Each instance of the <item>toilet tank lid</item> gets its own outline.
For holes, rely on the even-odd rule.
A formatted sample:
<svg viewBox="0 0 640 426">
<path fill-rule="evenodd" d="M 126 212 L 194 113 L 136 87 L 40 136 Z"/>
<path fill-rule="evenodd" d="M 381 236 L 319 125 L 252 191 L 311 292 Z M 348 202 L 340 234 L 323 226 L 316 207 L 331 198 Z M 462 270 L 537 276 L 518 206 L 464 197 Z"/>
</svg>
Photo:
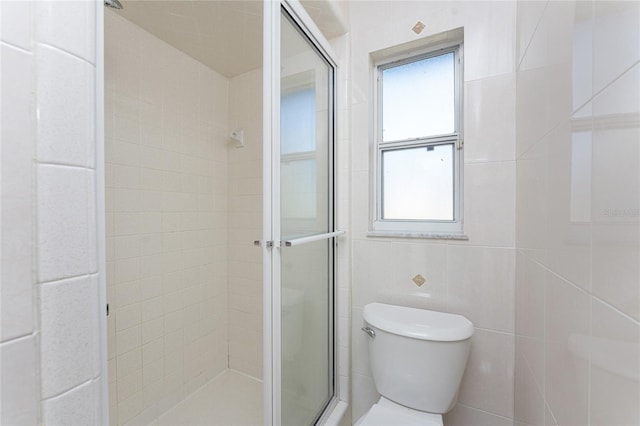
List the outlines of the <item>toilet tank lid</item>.
<svg viewBox="0 0 640 426">
<path fill-rule="evenodd" d="M 408 337 L 425 340 L 440 341 L 458 341 L 468 339 L 473 335 L 474 329 L 473 325 L 468 319 L 461 315 L 438 312 L 433 311 L 379 303 L 371 303 L 364 306 L 363 317 L 367 323 L 381 330 Z"/>
</svg>

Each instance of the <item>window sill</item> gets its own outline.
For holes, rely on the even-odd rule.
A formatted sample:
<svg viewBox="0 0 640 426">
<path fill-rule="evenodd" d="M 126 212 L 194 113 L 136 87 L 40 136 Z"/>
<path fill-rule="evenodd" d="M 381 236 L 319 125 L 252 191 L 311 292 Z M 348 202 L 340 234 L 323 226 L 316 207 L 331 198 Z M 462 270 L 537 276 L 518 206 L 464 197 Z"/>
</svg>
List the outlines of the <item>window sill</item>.
<svg viewBox="0 0 640 426">
<path fill-rule="evenodd" d="M 469 240 L 468 236 L 463 234 L 449 233 L 420 232 L 403 231 L 370 231 L 365 234 L 369 237 L 398 238 L 430 239 L 449 240 L 460 240 L 464 241 Z"/>
</svg>

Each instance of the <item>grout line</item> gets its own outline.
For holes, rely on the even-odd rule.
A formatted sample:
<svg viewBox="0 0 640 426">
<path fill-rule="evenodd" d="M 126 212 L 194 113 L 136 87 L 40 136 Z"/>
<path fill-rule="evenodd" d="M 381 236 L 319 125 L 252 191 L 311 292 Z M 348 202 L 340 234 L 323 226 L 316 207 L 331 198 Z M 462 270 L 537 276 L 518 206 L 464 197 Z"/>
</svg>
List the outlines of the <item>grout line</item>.
<svg viewBox="0 0 640 426">
<path fill-rule="evenodd" d="M 476 330 L 481 330 L 479 331 L 494 333 L 506 336 L 511 336 L 515 337 L 517 335 L 513 332 L 511 332 L 498 330 L 487 328 L 474 326 L 475 331 Z"/>
<path fill-rule="evenodd" d="M 38 45 L 46 47 L 63 54 L 67 55 L 83 62 L 84 63 L 90 65 L 95 71 L 96 64 L 74 53 L 68 51 L 61 47 L 50 44 L 46 42 L 36 41 L 36 46 Z"/>
<path fill-rule="evenodd" d="M 570 285 L 584 294 L 600 302 L 622 316 L 636 324 L 640 325 L 640 321 L 625 313 L 618 308 L 608 302 L 600 297 L 596 295 L 589 290 L 581 287 L 554 271 L 550 269 L 536 259 L 530 257 L 523 253 L 526 256 L 528 260 L 534 263 L 541 268 L 554 276 L 564 282 Z"/>
<path fill-rule="evenodd" d="M 626 69 L 620 74 L 608 83 L 601 89 L 594 94 L 586 101 L 579 106 L 574 110 L 572 111 L 571 115 L 573 116 L 583 108 L 594 101 L 596 97 L 600 95 L 615 83 L 623 77 L 635 67 L 640 64 L 640 59 Z"/>
<path fill-rule="evenodd" d="M 48 401 L 56 399 L 66 395 L 67 394 L 75 390 L 80 387 L 88 384 L 94 381 L 96 379 L 94 378 L 90 378 L 70 388 L 56 394 L 43 399 L 43 401 Z"/>
<path fill-rule="evenodd" d="M 76 275 L 68 277 L 61 278 L 49 281 L 39 282 L 36 283 L 37 286 L 52 285 L 53 285 L 65 282 L 72 280 L 84 278 L 89 278 L 92 276 L 99 275 L 96 273 L 85 273 L 87 274 Z"/>
<path fill-rule="evenodd" d="M 13 337 L 7 340 L 0 342 L 0 347 L 9 344 L 23 340 L 26 340 L 32 337 L 35 337 L 36 333 L 35 331 L 32 332 L 28 334 L 24 334 L 16 337 Z"/>
<path fill-rule="evenodd" d="M 30 50 L 28 50 L 16 45 L 4 40 L 0 40 L 0 46 L 4 46 L 9 48 L 13 50 L 17 50 L 18 51 L 29 55 L 33 55 L 33 52 Z"/>
<path fill-rule="evenodd" d="M 460 403 L 456 404 L 458 405 L 475 410 L 497 417 L 507 420 L 515 420 L 512 418 L 489 411 L 478 408 L 473 406 Z"/>
<path fill-rule="evenodd" d="M 535 27 L 530 37 L 521 59 L 516 58 L 517 62 L 516 68 L 516 72 L 519 70 L 527 54 L 531 44 L 538 30 L 538 28 L 546 12 L 549 2 L 548 0 L 547 1 Z M 517 40 L 517 33 L 516 38 Z M 516 24 L 517 26 L 517 21 Z M 516 48 L 517 50 L 517 45 Z"/>
<path fill-rule="evenodd" d="M 93 171 L 95 172 L 95 168 L 92 168 L 84 166 L 68 164 L 63 163 L 47 162 L 38 162 L 37 165 L 40 166 L 62 167 L 66 168 Z"/>
</svg>

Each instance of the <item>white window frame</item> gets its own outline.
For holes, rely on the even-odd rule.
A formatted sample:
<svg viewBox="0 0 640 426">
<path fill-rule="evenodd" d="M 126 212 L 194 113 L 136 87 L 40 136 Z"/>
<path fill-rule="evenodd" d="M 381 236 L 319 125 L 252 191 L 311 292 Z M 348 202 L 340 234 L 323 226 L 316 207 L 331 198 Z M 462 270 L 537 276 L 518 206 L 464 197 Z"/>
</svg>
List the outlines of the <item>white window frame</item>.
<svg viewBox="0 0 640 426">
<path fill-rule="evenodd" d="M 372 199 L 369 236 L 396 236 L 407 237 L 467 239 L 463 234 L 463 99 L 463 42 L 459 40 L 455 42 L 417 51 L 413 49 L 409 52 L 384 58 L 373 64 L 374 82 L 374 138 L 372 146 Z M 450 53 L 454 53 L 455 90 L 454 88 L 455 104 L 454 132 L 449 134 L 386 142 L 382 141 L 382 103 L 383 71 L 392 68 L 421 60 Z M 402 148 L 414 148 L 446 144 L 454 144 L 453 165 L 454 183 L 453 212 L 454 217 L 452 221 L 440 220 L 382 219 L 382 152 Z"/>
</svg>

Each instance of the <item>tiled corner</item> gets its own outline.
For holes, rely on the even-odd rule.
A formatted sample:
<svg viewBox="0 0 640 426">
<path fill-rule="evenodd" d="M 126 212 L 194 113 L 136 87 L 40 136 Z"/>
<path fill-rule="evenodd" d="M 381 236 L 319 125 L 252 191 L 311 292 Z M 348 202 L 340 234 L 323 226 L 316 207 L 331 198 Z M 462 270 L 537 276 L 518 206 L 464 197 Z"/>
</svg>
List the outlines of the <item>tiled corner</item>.
<svg viewBox="0 0 640 426">
<path fill-rule="evenodd" d="M 38 42 L 59 48 L 95 65 L 96 37 L 96 8 L 102 5 L 93 1 L 83 0 L 82 1 L 40 2 L 34 3 L 36 17 L 38 24 L 36 28 L 36 37 Z"/>
<path fill-rule="evenodd" d="M 43 402 L 42 414 L 45 424 L 52 425 L 69 425 L 74 424 L 91 425 L 99 423 L 98 412 L 99 414 L 99 381 L 89 381 L 69 391 L 55 397 L 47 399 Z"/>
<path fill-rule="evenodd" d="M 48 398 L 66 391 L 94 377 L 94 360 L 100 357 L 99 347 L 95 346 L 94 336 L 98 333 L 98 312 L 96 312 L 98 291 L 96 281 L 88 276 L 40 284 L 39 293 L 41 322 L 40 355 L 40 366 L 42 385 L 42 397 Z"/>
<path fill-rule="evenodd" d="M 95 121 L 94 112 L 95 96 L 93 88 L 95 87 L 95 68 L 91 64 L 50 46 L 39 44 L 36 51 L 37 67 L 37 98 L 39 114 L 37 124 L 37 153 L 39 162 L 71 165 L 91 168 L 95 167 Z M 69 2 L 85 4 L 89 2 Z M 53 5 L 45 2 L 44 5 Z"/>
<path fill-rule="evenodd" d="M 1 270 L 2 288 L 0 341 L 4 341 L 31 333 L 33 329 L 32 290 L 32 269 L 33 259 L 31 243 L 34 234 L 33 201 L 33 146 L 30 142 L 32 137 L 31 119 L 32 65 L 32 55 L 2 43 L 0 46 L 2 58 L 1 67 L 2 102 L 1 135 L 2 139 L 1 190 L 3 199 L 1 208 L 2 240 L 2 265 Z M 23 7 L 22 2 L 7 2 L 1 6 L 16 11 L 3 10 L 3 35 L 5 30 L 5 14 L 19 13 Z M 28 11 L 29 3 L 25 3 Z"/>
<path fill-rule="evenodd" d="M 81 168 L 51 165 L 40 165 L 37 170 L 38 190 L 37 206 L 38 210 L 38 281 L 44 282 L 91 273 L 92 260 L 96 257 L 96 246 L 89 246 L 91 229 L 95 227 L 95 217 L 89 217 L 89 197 L 94 195 L 95 188 L 90 187 L 91 181 L 89 171 Z"/>
</svg>

